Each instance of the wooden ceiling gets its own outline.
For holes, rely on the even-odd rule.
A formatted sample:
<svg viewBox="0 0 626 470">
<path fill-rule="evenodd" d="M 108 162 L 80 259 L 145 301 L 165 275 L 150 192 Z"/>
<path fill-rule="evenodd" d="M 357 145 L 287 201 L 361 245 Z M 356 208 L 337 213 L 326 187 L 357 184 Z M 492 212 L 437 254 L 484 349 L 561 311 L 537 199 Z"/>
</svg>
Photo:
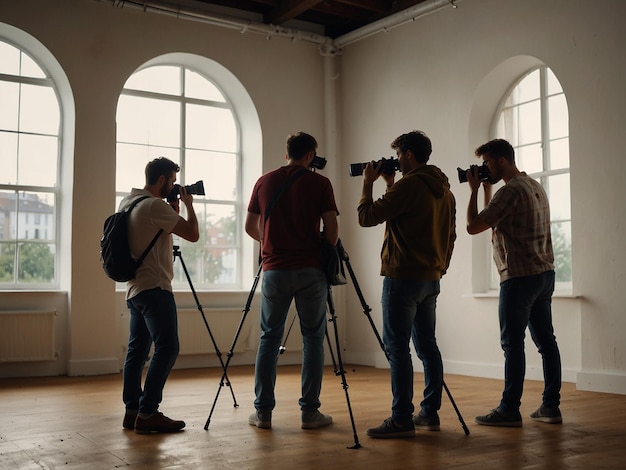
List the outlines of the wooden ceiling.
<svg viewBox="0 0 626 470">
<path fill-rule="evenodd" d="M 282 0 L 179 0 L 186 5 L 195 4 L 199 6 L 218 6 L 259 15 L 263 23 L 280 26 L 291 20 L 297 20 L 306 22 L 324 29 L 320 33 L 333 39 L 373 22 L 421 3 L 428 0 Z M 168 3 L 177 3 L 178 0 L 171 1 Z"/>
</svg>

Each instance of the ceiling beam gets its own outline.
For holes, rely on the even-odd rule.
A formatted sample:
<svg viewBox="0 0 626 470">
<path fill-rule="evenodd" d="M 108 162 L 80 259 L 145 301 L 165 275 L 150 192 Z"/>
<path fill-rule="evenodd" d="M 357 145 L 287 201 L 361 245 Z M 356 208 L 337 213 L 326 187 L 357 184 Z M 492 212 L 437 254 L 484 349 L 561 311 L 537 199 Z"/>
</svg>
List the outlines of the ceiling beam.
<svg viewBox="0 0 626 470">
<path fill-rule="evenodd" d="M 356 7 L 376 13 L 380 14 L 389 11 L 391 2 L 384 0 L 336 0 L 332 3 L 338 4 L 342 4 L 350 6 Z"/>
<path fill-rule="evenodd" d="M 314 7 L 323 0 L 306 0 L 302 1 L 296 0 L 287 0 L 280 3 L 273 11 L 268 14 L 266 19 L 268 23 L 279 25 L 285 23 L 285 22 L 298 16 L 308 10 Z"/>
</svg>

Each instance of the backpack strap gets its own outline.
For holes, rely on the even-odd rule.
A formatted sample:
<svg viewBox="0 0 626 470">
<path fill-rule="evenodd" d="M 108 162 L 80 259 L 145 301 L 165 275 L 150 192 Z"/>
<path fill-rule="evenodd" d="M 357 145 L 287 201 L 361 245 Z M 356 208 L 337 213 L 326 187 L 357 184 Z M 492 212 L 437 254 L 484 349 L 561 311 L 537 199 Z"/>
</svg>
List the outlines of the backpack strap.
<svg viewBox="0 0 626 470">
<path fill-rule="evenodd" d="M 164 230 L 160 229 L 148 246 L 137 260 L 137 267 L 139 267 L 145 258 L 156 243 L 158 239 Z M 130 205 L 126 210 L 127 213 L 130 213 L 135 206 L 140 202 L 145 199 L 149 198 L 151 196 L 142 196 L 133 201 Z"/>
</svg>

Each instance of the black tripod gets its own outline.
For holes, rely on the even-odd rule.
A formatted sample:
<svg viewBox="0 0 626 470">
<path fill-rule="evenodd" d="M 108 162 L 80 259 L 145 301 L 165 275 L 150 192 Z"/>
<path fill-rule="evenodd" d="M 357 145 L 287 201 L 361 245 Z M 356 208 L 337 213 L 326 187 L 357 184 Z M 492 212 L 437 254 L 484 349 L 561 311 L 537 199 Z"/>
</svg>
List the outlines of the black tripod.
<svg viewBox="0 0 626 470">
<path fill-rule="evenodd" d="M 330 314 L 329 322 L 333 324 L 334 335 L 338 362 L 335 361 L 335 356 L 333 352 L 328 330 L 325 332 L 334 366 L 335 374 L 342 376 L 342 386 L 345 392 L 349 412 L 352 426 L 355 443 L 350 448 L 356 449 L 361 447 L 358 439 L 348 392 L 348 387 L 342 360 L 333 299 L 331 287 L 329 284 L 328 289 L 327 300 L 328 310 Z M 209 424 L 222 388 L 227 378 L 227 369 L 233 356 L 235 347 L 244 323 L 249 311 L 259 280 L 262 268 L 260 264 L 246 302 L 239 325 L 236 331 L 231 347 L 227 354 L 227 359 L 223 369 L 223 373 L 208 417 L 205 424 L 204 429 L 208 430 Z M 279 354 L 283 354 L 286 349 L 284 345 L 295 320 L 295 315 L 282 345 L 279 348 Z"/>
<path fill-rule="evenodd" d="M 371 309 L 365 300 L 349 260 L 349 257 L 340 240 L 339 241 L 337 247 L 340 258 L 345 265 L 348 271 L 351 280 L 363 309 L 363 312 L 366 316 L 384 354 L 388 359 L 388 354 L 382 340 L 370 314 Z M 469 435 L 470 431 L 465 423 L 461 414 L 444 380 L 443 387 L 447 394 L 463 428 L 465 435 Z"/>
<path fill-rule="evenodd" d="M 201 315 L 206 328 L 208 332 L 217 356 L 221 365 L 223 372 L 221 384 L 226 383 L 230 388 L 235 408 L 239 406 L 237 402 L 232 388 L 226 372 L 226 366 L 222 359 L 222 354 L 216 342 L 205 315 L 193 285 L 185 263 L 182 257 L 182 254 L 178 245 L 174 245 L 173 250 L 174 262 L 177 256 L 179 258 L 189 285 L 196 303 L 198 309 Z"/>
</svg>

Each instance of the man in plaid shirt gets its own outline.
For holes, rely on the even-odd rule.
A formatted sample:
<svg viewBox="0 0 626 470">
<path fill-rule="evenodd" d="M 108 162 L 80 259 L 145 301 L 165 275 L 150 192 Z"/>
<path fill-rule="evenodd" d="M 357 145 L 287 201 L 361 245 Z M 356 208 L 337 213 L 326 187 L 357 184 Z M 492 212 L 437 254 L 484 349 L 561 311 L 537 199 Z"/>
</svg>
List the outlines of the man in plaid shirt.
<svg viewBox="0 0 626 470">
<path fill-rule="evenodd" d="M 467 232 L 473 235 L 492 228 L 493 257 L 500 275 L 499 317 L 501 334 L 501 344 L 505 357 L 505 385 L 500 405 L 486 415 L 474 418 L 477 424 L 493 426 L 520 427 L 522 423 L 520 408 L 525 372 L 525 358 L 524 345 L 525 331 L 528 326 L 532 338 L 542 356 L 545 384 L 541 406 L 529 416 L 532 420 L 551 423 L 562 423 L 560 410 L 561 366 L 560 355 L 552 325 L 551 302 L 555 282 L 554 259 L 550 228 L 550 214 L 548 198 L 541 184 L 516 168 L 514 149 L 507 140 L 495 139 L 477 148 L 474 155 L 482 159 L 489 175 L 489 180 L 483 182 L 485 207 L 479 214 L 477 207 L 478 191 L 481 185 L 476 165 L 466 172 L 471 192 L 467 213 Z M 506 183 L 491 198 L 491 185 L 501 179 Z"/>
</svg>

